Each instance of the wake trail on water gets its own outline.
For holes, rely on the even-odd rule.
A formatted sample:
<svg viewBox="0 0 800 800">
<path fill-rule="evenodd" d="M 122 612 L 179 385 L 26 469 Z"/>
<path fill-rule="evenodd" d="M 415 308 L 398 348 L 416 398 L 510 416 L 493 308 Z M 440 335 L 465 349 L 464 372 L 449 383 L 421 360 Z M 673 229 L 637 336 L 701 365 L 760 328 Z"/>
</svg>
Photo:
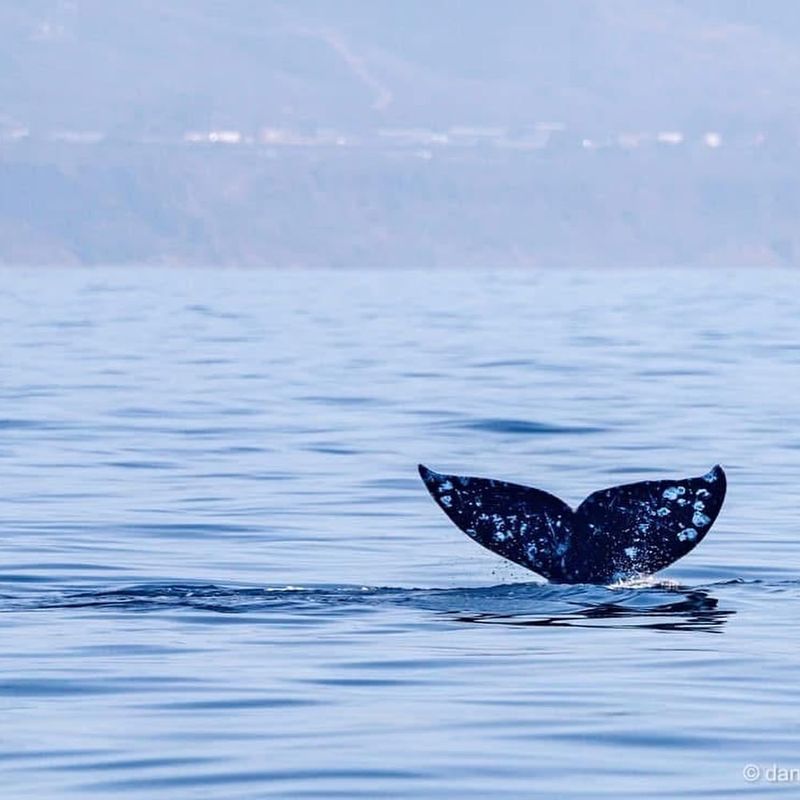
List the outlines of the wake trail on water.
<svg viewBox="0 0 800 800">
<path fill-rule="evenodd" d="M 192 583 L 149 583 L 117 588 L 96 588 L 14 596 L 0 594 L 0 613 L 111 610 L 128 613 L 193 611 L 228 615 L 280 613 L 329 617 L 386 609 L 406 609 L 437 614 L 455 622 L 531 626 L 625 625 L 679 630 L 688 629 L 717 630 L 736 610 L 722 607 L 718 595 L 733 586 L 760 587 L 773 592 L 800 588 L 800 581 L 767 582 L 756 580 L 734 579 L 693 587 L 647 577 L 607 586 L 536 583 L 512 583 L 485 587 L 413 588 L 354 585 L 278 585 L 258 587 Z"/>
</svg>

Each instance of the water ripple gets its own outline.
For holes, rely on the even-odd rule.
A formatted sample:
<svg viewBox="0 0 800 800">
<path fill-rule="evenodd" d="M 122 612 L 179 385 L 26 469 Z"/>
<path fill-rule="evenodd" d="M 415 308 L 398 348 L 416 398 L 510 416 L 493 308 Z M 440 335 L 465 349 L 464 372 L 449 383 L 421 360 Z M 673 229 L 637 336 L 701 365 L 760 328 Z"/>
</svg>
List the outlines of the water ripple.
<svg viewBox="0 0 800 800">
<path fill-rule="evenodd" d="M 456 421 L 448 424 L 452 427 L 473 431 L 500 434 L 525 435 L 558 435 L 591 434 L 605 432 L 606 428 L 597 426 L 557 424 L 517 419 L 491 418 L 481 418 Z"/>
</svg>

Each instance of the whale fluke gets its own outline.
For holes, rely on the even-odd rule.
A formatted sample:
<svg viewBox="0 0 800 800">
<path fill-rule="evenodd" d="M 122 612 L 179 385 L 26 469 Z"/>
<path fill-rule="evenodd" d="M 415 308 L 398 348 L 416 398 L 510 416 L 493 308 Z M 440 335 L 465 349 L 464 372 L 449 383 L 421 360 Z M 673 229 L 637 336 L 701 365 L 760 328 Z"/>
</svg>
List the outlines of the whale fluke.
<svg viewBox="0 0 800 800">
<path fill-rule="evenodd" d="M 720 511 L 726 492 L 726 476 L 719 464 L 701 477 L 673 480 L 645 481 L 612 487 L 591 494 L 574 511 L 559 498 L 538 489 L 497 480 L 440 474 L 419 464 L 419 472 L 432 497 L 452 521 L 471 538 L 482 546 L 557 583 L 610 583 L 630 577 L 648 575 L 664 568 L 688 553 L 704 538 Z"/>
</svg>

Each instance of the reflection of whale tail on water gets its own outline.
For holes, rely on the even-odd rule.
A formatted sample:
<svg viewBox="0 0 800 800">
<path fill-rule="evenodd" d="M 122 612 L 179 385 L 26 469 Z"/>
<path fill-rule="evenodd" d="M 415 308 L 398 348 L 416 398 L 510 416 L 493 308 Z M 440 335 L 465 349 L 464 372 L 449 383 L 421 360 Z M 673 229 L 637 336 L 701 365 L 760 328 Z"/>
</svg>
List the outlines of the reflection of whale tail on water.
<svg viewBox="0 0 800 800">
<path fill-rule="evenodd" d="M 419 472 L 432 497 L 454 523 L 471 538 L 486 548 L 555 582 L 568 583 L 609 583 L 633 576 L 651 574 L 671 564 L 689 552 L 704 538 L 720 511 L 726 492 L 725 472 L 717 465 L 704 476 L 670 481 L 646 481 L 613 487 L 593 493 L 574 510 L 558 498 L 538 489 L 496 480 L 439 474 L 420 464 Z"/>
</svg>

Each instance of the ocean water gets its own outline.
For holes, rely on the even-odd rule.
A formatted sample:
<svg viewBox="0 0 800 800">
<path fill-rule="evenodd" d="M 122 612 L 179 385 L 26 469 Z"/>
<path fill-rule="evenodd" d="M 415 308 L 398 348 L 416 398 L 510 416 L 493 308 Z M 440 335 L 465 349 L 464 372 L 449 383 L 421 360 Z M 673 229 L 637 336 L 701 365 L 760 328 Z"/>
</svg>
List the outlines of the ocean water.
<svg viewBox="0 0 800 800">
<path fill-rule="evenodd" d="M 4 797 L 241 800 L 279 798 L 518 798 L 798 796 L 800 783 L 800 274 L 788 272 L 242 272 L 174 270 L 5 271 L 0 274 L 0 775 Z M 415 473 L 419 460 L 443 471 L 503 478 L 542 487 L 575 504 L 595 489 L 642 478 L 699 475 L 719 461 L 729 473 L 729 496 L 715 527 L 696 550 L 649 582 L 611 587 L 549 585 L 473 544 L 435 507 Z"/>
</svg>

